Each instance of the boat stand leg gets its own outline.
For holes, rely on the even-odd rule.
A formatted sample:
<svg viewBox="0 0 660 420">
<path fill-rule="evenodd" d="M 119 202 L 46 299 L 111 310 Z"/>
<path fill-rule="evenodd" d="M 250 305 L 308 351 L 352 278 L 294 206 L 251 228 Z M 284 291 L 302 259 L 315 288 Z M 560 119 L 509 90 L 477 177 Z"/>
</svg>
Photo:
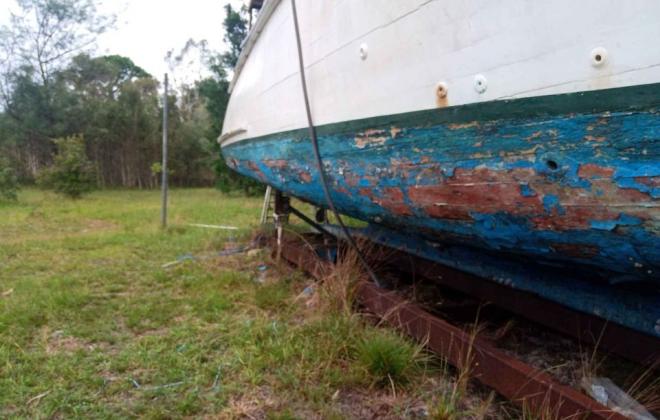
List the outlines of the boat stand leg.
<svg viewBox="0 0 660 420">
<path fill-rule="evenodd" d="M 266 224 L 266 223 L 268 219 L 268 214 L 271 207 L 271 203 L 272 187 L 268 185 L 265 193 L 260 220 L 260 224 L 262 225 Z"/>
<path fill-rule="evenodd" d="M 290 198 L 279 191 L 275 192 L 274 218 L 276 229 L 277 239 L 276 262 L 279 263 L 281 258 L 282 245 L 283 229 L 284 225 L 288 223 L 289 215 L 291 211 L 290 206 Z"/>
</svg>

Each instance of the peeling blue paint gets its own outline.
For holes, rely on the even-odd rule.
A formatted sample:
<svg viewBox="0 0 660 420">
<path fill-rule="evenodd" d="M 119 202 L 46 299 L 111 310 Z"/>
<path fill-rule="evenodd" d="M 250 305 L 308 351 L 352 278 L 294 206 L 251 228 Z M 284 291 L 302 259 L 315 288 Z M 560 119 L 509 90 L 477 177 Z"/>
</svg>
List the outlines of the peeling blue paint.
<svg viewBox="0 0 660 420">
<path fill-rule="evenodd" d="M 660 115 L 655 107 L 634 111 L 561 114 L 540 114 L 478 121 L 459 125 L 434 121 L 436 111 L 429 111 L 429 122 L 394 116 L 374 123 L 366 120 L 352 127 L 337 126 L 319 127 L 319 144 L 330 182 L 332 198 L 340 212 L 368 221 L 378 220 L 384 225 L 416 234 L 424 239 L 479 247 L 484 250 L 520 254 L 529 258 L 565 263 L 577 263 L 614 273 L 611 277 L 654 281 L 660 283 L 660 204 L 657 199 L 660 191 L 656 177 L 660 176 Z M 228 163 L 238 171 L 313 203 L 325 204 L 307 130 L 297 130 L 234 143 L 222 149 Z M 421 204 L 412 198 L 417 188 L 447 185 L 453 178 L 478 174 L 484 170 L 506 178 L 492 180 L 493 185 L 503 185 L 504 190 L 486 189 L 469 203 L 475 207 L 456 216 L 430 216 L 429 208 L 440 213 L 451 207 L 442 202 Z M 380 129 L 387 133 L 396 127 L 396 135 L 384 142 L 356 144 L 355 137 L 366 129 Z M 459 202 L 470 190 L 455 179 L 456 193 L 450 185 L 444 192 Z M 510 192 L 506 185 L 514 185 L 516 197 L 496 197 Z M 287 165 L 271 166 L 264 163 L 270 160 L 284 160 Z M 490 183 L 486 173 L 482 179 L 465 184 Z M 506 207 L 505 200 L 516 200 L 516 204 Z M 300 172 L 309 173 L 309 179 L 301 179 Z M 459 211 L 461 205 L 450 208 Z"/>
<path fill-rule="evenodd" d="M 559 199 L 560 198 L 553 194 L 548 194 L 543 197 L 543 204 L 544 208 L 548 213 L 552 213 L 552 211 L 556 209 L 561 212 L 561 207 Z"/>
<path fill-rule="evenodd" d="M 604 230 L 608 230 L 610 231 L 614 229 L 618 226 L 633 226 L 642 224 L 642 220 L 638 218 L 628 215 L 624 214 L 620 214 L 618 218 L 614 220 L 591 220 L 590 225 L 595 229 Z"/>
<path fill-rule="evenodd" d="M 535 191 L 527 184 L 521 184 L 520 186 L 521 194 L 522 196 L 527 197 L 534 197 L 537 195 Z"/>
<path fill-rule="evenodd" d="M 358 237 L 365 237 L 376 242 L 455 268 L 522 290 L 536 294 L 583 312 L 596 315 L 619 324 L 642 332 L 649 335 L 660 337 L 660 333 L 655 328 L 656 320 L 660 319 L 660 300 L 656 294 L 618 287 L 595 288 L 587 273 L 574 270 L 569 271 L 533 263 L 520 265 L 519 261 L 481 252 L 470 247 L 429 242 L 409 233 L 405 235 L 376 225 L 371 225 L 364 229 L 351 229 L 352 234 Z M 337 226 L 327 225 L 327 229 L 342 237 L 342 232 Z"/>
</svg>

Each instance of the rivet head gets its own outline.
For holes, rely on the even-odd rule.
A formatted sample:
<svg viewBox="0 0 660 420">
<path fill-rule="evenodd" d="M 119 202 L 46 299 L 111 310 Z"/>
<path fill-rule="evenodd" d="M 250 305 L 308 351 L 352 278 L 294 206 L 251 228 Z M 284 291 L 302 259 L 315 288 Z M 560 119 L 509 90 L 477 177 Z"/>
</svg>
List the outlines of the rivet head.
<svg viewBox="0 0 660 420">
<path fill-rule="evenodd" d="M 364 43 L 360 45 L 359 53 L 362 60 L 366 60 L 366 59 L 368 55 L 368 47 L 366 43 Z"/>
<path fill-rule="evenodd" d="M 480 94 L 484 93 L 487 89 L 487 81 L 486 77 L 480 74 L 479 74 L 475 76 L 474 81 L 474 88 L 476 92 Z"/>
<path fill-rule="evenodd" d="M 445 82 L 441 82 L 437 84 L 436 89 L 436 94 L 438 98 L 444 98 L 447 96 L 448 92 L 448 88 L 446 83 Z"/>
<path fill-rule="evenodd" d="M 597 47 L 592 50 L 590 54 L 591 62 L 593 67 L 600 67 L 607 63 L 608 54 L 606 49 L 602 47 Z"/>
</svg>

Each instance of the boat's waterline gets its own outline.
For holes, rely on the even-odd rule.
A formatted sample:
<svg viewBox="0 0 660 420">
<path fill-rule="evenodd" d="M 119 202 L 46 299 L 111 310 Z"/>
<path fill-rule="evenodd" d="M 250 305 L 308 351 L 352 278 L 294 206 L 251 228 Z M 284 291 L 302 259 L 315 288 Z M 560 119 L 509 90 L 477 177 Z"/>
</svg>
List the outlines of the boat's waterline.
<svg viewBox="0 0 660 420">
<path fill-rule="evenodd" d="M 413 231 L 433 239 L 550 260 L 585 264 L 615 273 L 610 279 L 660 279 L 660 84 L 638 86 L 474 104 L 350 121 L 318 127 L 320 148 L 331 183 L 332 197 L 339 210 L 351 216 L 403 230 Z M 300 129 L 237 141 L 222 147 L 225 158 L 231 168 L 308 201 L 321 205 L 325 204 L 306 129 Z"/>
</svg>

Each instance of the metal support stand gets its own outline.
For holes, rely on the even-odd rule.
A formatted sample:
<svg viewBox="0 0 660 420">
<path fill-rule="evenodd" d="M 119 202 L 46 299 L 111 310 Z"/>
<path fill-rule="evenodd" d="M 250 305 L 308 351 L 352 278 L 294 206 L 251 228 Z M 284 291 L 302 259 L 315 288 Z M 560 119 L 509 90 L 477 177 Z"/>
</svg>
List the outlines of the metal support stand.
<svg viewBox="0 0 660 420">
<path fill-rule="evenodd" d="M 279 191 L 276 191 L 275 196 L 275 202 L 273 215 L 276 229 L 277 241 L 276 262 L 279 262 L 281 258 L 282 246 L 283 228 L 284 224 L 288 223 L 289 215 L 291 211 L 290 202 L 290 198 Z"/>
<path fill-rule="evenodd" d="M 327 237 L 335 237 L 335 234 L 330 232 L 321 225 L 312 220 L 303 213 L 294 207 L 289 205 L 289 211 L 308 224 L 318 231 L 320 233 Z"/>
<path fill-rule="evenodd" d="M 268 185 L 265 193 L 260 220 L 260 224 L 263 225 L 267 223 L 268 217 L 269 212 L 271 208 L 271 205 L 272 187 Z"/>
</svg>

